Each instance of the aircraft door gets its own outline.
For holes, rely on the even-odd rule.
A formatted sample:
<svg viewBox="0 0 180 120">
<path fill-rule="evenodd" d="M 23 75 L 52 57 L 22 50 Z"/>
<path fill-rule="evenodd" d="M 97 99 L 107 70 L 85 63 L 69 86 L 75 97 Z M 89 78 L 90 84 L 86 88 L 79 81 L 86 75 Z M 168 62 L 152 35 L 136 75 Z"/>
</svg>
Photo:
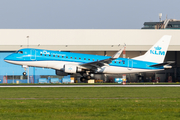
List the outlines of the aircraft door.
<svg viewBox="0 0 180 120">
<path fill-rule="evenodd" d="M 128 59 L 128 69 L 131 70 L 132 70 L 133 66 L 133 60 L 132 59 Z"/>
<path fill-rule="evenodd" d="M 31 60 L 35 60 L 36 58 L 36 50 L 32 49 L 31 50 L 31 54 L 30 58 Z"/>
</svg>

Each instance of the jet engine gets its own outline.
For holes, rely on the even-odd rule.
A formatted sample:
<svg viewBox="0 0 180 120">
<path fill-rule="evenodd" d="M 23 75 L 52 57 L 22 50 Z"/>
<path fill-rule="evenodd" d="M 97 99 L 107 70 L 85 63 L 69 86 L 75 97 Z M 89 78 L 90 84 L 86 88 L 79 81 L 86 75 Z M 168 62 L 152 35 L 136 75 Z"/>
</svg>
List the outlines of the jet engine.
<svg viewBox="0 0 180 120">
<path fill-rule="evenodd" d="M 65 65 L 64 66 L 64 72 L 67 73 L 76 73 L 77 71 L 77 66 L 73 65 L 67 65 L 69 64 Z"/>
<path fill-rule="evenodd" d="M 63 66 L 65 67 L 64 68 L 60 70 L 56 70 L 56 75 L 65 76 L 69 74 L 70 72 L 70 74 L 75 73 L 81 72 L 82 70 L 82 69 L 77 67 L 76 65 L 71 65 L 67 64 Z"/>
<path fill-rule="evenodd" d="M 56 75 L 61 76 L 67 76 L 69 74 L 64 72 L 63 71 L 57 70 L 56 70 Z"/>
<path fill-rule="evenodd" d="M 68 74 L 79 73 L 77 72 L 82 72 L 82 69 L 77 67 L 76 65 L 71 65 L 67 64 L 63 66 L 65 67 L 61 70 L 56 70 L 56 75 L 63 76 L 67 76 Z"/>
<path fill-rule="evenodd" d="M 83 71 L 82 70 L 82 69 L 77 67 L 76 65 L 71 65 L 67 64 L 65 65 L 64 66 L 64 72 L 67 73 L 75 73 Z"/>
</svg>

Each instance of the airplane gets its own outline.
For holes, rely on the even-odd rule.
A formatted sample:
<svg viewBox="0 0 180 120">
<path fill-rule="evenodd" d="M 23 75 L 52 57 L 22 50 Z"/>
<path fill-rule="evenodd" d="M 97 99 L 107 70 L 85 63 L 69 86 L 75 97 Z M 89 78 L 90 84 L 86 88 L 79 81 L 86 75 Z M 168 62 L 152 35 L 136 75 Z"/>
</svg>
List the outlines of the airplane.
<svg viewBox="0 0 180 120">
<path fill-rule="evenodd" d="M 147 72 L 163 70 L 165 69 L 172 68 L 171 63 L 165 62 L 164 64 L 163 62 L 172 36 L 168 35 L 164 35 L 161 39 L 148 50 L 145 54 L 131 59 L 129 58 L 121 58 L 119 57 L 124 49 L 125 47 L 124 45 L 122 49 L 120 49 L 115 55 L 111 56 L 107 56 L 95 55 L 77 53 L 58 51 L 49 50 L 41 49 L 27 48 L 21 49 L 16 52 L 11 54 L 3 59 L 7 62 L 10 63 L 20 65 L 25 68 L 32 66 L 33 67 L 38 67 L 55 69 L 57 75 L 61 76 L 65 76 L 69 74 L 74 74 L 79 73 L 83 76 L 80 79 L 81 82 L 91 79 L 94 74 L 117 74 Z M 25 72 L 22 74 L 26 74 Z"/>
</svg>

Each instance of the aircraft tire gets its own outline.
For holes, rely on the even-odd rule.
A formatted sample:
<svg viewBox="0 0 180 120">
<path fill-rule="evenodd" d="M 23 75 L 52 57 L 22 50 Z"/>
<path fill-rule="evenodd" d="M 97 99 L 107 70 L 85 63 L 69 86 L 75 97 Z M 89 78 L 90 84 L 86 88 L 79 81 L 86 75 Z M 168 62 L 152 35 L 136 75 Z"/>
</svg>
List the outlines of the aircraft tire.
<svg viewBox="0 0 180 120">
<path fill-rule="evenodd" d="M 87 77 L 87 80 L 91 79 L 91 76 L 89 74 Z"/>
<path fill-rule="evenodd" d="M 86 78 L 85 77 L 81 77 L 80 80 L 81 82 L 85 82 L 86 80 Z"/>
<path fill-rule="evenodd" d="M 26 72 L 23 72 L 23 76 L 26 76 Z"/>
</svg>

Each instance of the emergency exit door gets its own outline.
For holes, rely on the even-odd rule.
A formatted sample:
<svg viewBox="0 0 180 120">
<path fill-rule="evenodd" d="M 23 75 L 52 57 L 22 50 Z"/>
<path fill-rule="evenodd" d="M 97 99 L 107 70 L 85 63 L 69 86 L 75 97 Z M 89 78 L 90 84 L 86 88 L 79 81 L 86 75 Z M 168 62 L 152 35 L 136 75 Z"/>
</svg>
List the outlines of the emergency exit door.
<svg viewBox="0 0 180 120">
<path fill-rule="evenodd" d="M 131 70 L 132 70 L 133 66 L 133 60 L 132 59 L 128 59 L 128 69 Z"/>
</svg>

